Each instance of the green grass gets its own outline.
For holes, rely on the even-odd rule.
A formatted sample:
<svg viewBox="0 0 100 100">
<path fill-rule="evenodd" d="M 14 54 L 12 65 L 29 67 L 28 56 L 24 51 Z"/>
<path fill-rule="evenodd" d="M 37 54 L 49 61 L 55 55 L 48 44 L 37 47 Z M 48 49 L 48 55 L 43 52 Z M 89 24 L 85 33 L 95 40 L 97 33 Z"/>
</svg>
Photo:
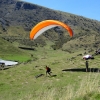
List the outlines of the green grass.
<svg viewBox="0 0 100 100">
<path fill-rule="evenodd" d="M 48 32 L 50 36 L 48 36 L 53 42 L 50 42 L 48 38 L 44 37 L 42 34 L 40 40 L 46 41 L 47 45 L 44 47 L 40 47 L 34 48 L 37 50 L 31 51 L 27 51 L 19 49 L 18 46 L 22 46 L 25 44 L 21 44 L 21 40 L 25 39 L 29 39 L 29 31 L 25 31 L 23 27 L 24 26 L 11 26 L 7 27 L 7 31 L 5 33 L 0 25 L 0 58 L 6 60 L 15 60 L 19 62 L 20 62 L 20 64 L 4 70 L 0 70 L 0 100 L 100 100 L 100 73 L 96 72 L 84 72 L 85 66 L 85 62 L 82 58 L 82 56 L 78 56 L 76 55 L 87 53 L 94 53 L 94 49 L 98 49 L 100 40 L 100 35 L 99 37 L 98 29 L 99 23 L 95 22 L 92 22 L 91 20 L 80 17 L 80 18 L 76 16 L 67 14 L 64 13 L 64 16 L 68 19 L 75 19 L 72 23 L 76 23 L 74 21 L 79 22 L 74 27 L 72 24 L 72 29 L 74 29 L 74 32 L 76 36 L 74 37 L 63 45 L 62 50 L 53 50 L 50 45 L 54 45 L 56 44 L 52 43 L 59 38 L 52 29 Z M 96 56 L 94 60 L 89 60 L 89 67 L 92 68 L 100 68 L 100 55 Z M 45 67 L 46 65 L 50 67 L 52 70 L 52 77 L 46 77 L 45 72 Z M 72 69 L 76 69 L 75 68 L 78 70 L 74 71 L 63 71 L 61 70 Z M 34 77 L 40 74 L 45 74 L 37 79 Z M 32 20 L 32 26 L 35 25 L 36 21 Z M 6 40 L 2 39 L 2 37 L 6 37 L 8 39 Z M 23 24 L 28 21 L 26 18 Z M 29 24 L 31 25 L 30 21 L 27 25 Z M 89 29 L 89 31 L 86 31 L 86 29 Z M 33 57 L 31 57 L 31 54 L 33 54 Z M 67 38 L 67 35 L 69 34 L 65 34 Z M 37 42 L 42 42 L 38 40 Z M 84 21 L 87 20 L 87 23 Z M 84 25 L 81 23 L 85 23 Z M 36 17 L 38 16 L 33 16 Z M 33 18 L 36 19 L 38 18 Z M 53 33 L 55 34 L 50 34 Z M 64 52 L 67 51 L 69 52 Z"/>
<path fill-rule="evenodd" d="M 7 60 L 19 61 L 17 62 L 24 62 L 32 59 L 31 58 L 31 57 L 27 55 L 27 56 L 23 54 L 24 55 L 18 55 L 14 54 L 16 55 L 2 55 L 5 56 L 1 58 Z"/>
<path fill-rule="evenodd" d="M 26 61 L 31 59 L 30 53 L 29 53 L 18 48 L 18 44 L 16 43 L 9 43 L 9 42 L 5 40 L 0 37 L 0 59 L 11 60 L 15 60 L 21 62 Z"/>
<path fill-rule="evenodd" d="M 82 58 L 82 56 L 76 56 L 82 52 L 83 51 L 73 53 L 69 53 L 61 50 L 51 50 L 53 49 L 49 47 L 52 43 L 50 41 L 49 45 L 42 48 L 40 47 L 38 47 L 36 51 L 23 51 L 27 54 L 33 54 L 33 58 L 34 57 L 38 59 L 33 61 L 31 57 L 31 61 L 27 63 L 22 63 L 6 70 L 1 70 L 0 73 L 0 100 L 46 100 L 99 100 L 100 98 L 100 91 L 99 87 L 100 83 L 100 79 L 99 81 L 100 76 L 98 72 L 83 72 L 82 70 L 80 71 L 62 71 L 62 70 L 71 68 L 72 69 L 76 68 L 78 69 L 85 68 L 85 62 Z M 93 60 L 89 60 L 89 67 L 92 68 L 100 68 L 100 64 L 99 55 L 94 57 L 96 58 Z M 52 75 L 54 75 L 54 77 L 46 77 L 45 74 L 45 65 L 48 65 L 52 70 Z M 19 59 L 19 61 L 25 60 L 27 59 L 29 55 L 23 56 L 22 54 L 22 57 L 18 55 L 19 56 L 15 55 L 17 56 L 12 56 L 8 58 L 11 59 Z M 44 74 L 44 75 L 36 79 L 35 76 L 40 74 Z M 71 60 L 72 56 L 76 58 Z"/>
</svg>

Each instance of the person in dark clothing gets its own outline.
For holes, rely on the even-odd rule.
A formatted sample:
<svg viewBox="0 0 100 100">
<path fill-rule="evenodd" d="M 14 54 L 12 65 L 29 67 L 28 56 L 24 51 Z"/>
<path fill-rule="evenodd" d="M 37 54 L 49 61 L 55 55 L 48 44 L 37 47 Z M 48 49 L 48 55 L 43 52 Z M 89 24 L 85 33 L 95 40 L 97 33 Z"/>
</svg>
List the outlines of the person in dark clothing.
<svg viewBox="0 0 100 100">
<path fill-rule="evenodd" d="M 47 65 L 46 68 L 46 77 L 48 73 L 51 77 L 51 67 L 50 69 Z"/>
<path fill-rule="evenodd" d="M 88 61 L 86 59 L 86 72 L 88 72 L 88 68 L 89 64 L 88 66 Z"/>
</svg>

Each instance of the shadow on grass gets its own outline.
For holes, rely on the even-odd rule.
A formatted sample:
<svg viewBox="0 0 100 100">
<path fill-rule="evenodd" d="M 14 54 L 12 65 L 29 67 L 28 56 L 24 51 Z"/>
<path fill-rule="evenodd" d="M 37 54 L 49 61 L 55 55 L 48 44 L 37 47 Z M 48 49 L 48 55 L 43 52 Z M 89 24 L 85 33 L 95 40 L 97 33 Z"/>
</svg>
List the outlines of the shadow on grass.
<svg viewBox="0 0 100 100">
<path fill-rule="evenodd" d="M 36 75 L 35 78 L 38 78 L 45 75 L 43 74 L 38 74 L 40 75 Z"/>
<path fill-rule="evenodd" d="M 33 48 L 23 47 L 19 47 L 20 49 L 29 50 L 36 50 Z"/>
<path fill-rule="evenodd" d="M 51 75 L 51 77 L 56 77 L 58 75 Z"/>
<path fill-rule="evenodd" d="M 66 71 L 79 72 L 86 72 L 86 68 L 73 68 L 71 69 L 64 69 L 61 71 Z M 88 72 L 100 72 L 100 69 L 98 68 L 88 68 Z"/>
<path fill-rule="evenodd" d="M 13 67 L 9 66 L 8 66 L 6 67 L 0 68 L 0 70 L 6 70 Z"/>
<path fill-rule="evenodd" d="M 46 74 L 38 74 L 40 75 L 36 75 L 35 78 L 38 78 L 45 75 Z M 56 77 L 58 75 L 52 75 L 50 76 L 46 76 L 49 77 Z"/>
</svg>

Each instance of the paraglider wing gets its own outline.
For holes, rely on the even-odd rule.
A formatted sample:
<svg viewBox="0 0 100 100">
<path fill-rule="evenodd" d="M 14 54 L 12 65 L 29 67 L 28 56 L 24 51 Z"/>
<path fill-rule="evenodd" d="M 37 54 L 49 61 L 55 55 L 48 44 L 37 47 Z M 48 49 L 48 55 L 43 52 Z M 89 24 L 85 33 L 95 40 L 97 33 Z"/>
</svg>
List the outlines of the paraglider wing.
<svg viewBox="0 0 100 100">
<path fill-rule="evenodd" d="M 39 23 L 31 30 L 30 35 L 30 39 L 35 39 L 40 35 L 47 30 L 57 26 L 60 26 L 64 28 L 68 31 L 70 36 L 72 37 L 73 36 L 73 32 L 71 28 L 69 26 L 62 22 L 55 20 L 46 20 L 44 21 L 43 21 Z"/>
</svg>

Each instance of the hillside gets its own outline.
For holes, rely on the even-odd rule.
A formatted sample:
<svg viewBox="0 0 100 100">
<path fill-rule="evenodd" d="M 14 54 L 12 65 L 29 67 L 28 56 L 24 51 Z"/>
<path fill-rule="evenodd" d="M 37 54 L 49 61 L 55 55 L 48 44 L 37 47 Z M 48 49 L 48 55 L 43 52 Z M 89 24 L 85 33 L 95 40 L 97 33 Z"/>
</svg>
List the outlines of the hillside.
<svg viewBox="0 0 100 100">
<path fill-rule="evenodd" d="M 82 53 L 82 51 L 79 51 L 74 53 L 70 53 L 60 50 L 52 50 L 49 45 L 47 45 L 43 48 L 39 47 L 37 51 L 32 51 L 34 56 L 38 58 L 37 60 L 29 62 L 25 62 L 8 69 L 2 70 L 0 70 L 0 100 L 90 100 L 99 100 L 100 98 L 100 55 L 95 56 L 95 59 L 89 60 L 88 59 L 89 65 L 89 72 L 86 72 L 85 67 L 85 60 L 82 59 L 82 56 L 78 55 Z M 46 78 L 45 71 L 45 67 L 46 65 L 50 67 L 52 71 L 51 76 L 52 74 L 51 78 L 48 74 Z M 50 45 L 52 44 L 50 43 L 49 43 Z M 20 58 L 22 56 L 21 54 Z"/>
<path fill-rule="evenodd" d="M 21 46 L 30 47 L 37 48 L 37 45 L 42 46 L 44 46 L 48 44 L 49 43 L 45 40 L 51 41 L 55 44 L 50 46 L 55 50 L 56 49 L 61 49 L 65 51 L 70 51 L 71 48 L 72 50 L 72 52 L 81 49 L 91 51 L 92 51 L 99 48 L 100 46 L 99 41 L 100 43 L 100 22 L 95 20 L 89 19 L 82 16 L 79 16 L 65 12 L 58 11 L 43 7 L 38 5 L 32 4 L 26 2 L 14 0 L 1 0 L 0 3 L 0 37 L 8 42 L 12 43 L 12 44 L 17 42 L 17 47 Z M 59 27 L 51 29 L 52 30 L 47 31 L 34 41 L 30 41 L 29 36 L 30 31 L 37 23 L 47 19 L 52 19 L 59 20 L 67 24 L 72 28 L 74 33 L 74 37 L 72 38 L 70 38 L 66 31 L 63 29 Z M 62 34 L 60 35 L 60 37 L 58 33 Z"/>
<path fill-rule="evenodd" d="M 3 70 L 0 70 L 0 100 L 100 100 L 100 55 L 94 55 L 94 59 L 88 59 L 89 67 L 88 72 L 86 72 L 85 65 L 85 60 L 81 58 L 86 53 L 94 54 L 95 50 L 100 48 L 100 22 L 95 20 L 89 19 L 82 16 L 79 16 L 65 12 L 58 11 L 37 5 L 15 0 L 0 0 L 0 59 L 9 60 L 15 60 L 21 63 L 17 65 L 4 67 Z M 57 27 L 49 30 L 45 32 L 34 41 L 29 39 L 29 35 L 30 31 L 37 23 L 47 19 L 54 19 L 59 20 L 67 24 L 72 28 L 74 33 L 74 37 L 70 38 L 68 32 L 61 27 Z M 49 66 L 52 72 L 50 76 L 45 74 L 45 66 Z"/>
</svg>

